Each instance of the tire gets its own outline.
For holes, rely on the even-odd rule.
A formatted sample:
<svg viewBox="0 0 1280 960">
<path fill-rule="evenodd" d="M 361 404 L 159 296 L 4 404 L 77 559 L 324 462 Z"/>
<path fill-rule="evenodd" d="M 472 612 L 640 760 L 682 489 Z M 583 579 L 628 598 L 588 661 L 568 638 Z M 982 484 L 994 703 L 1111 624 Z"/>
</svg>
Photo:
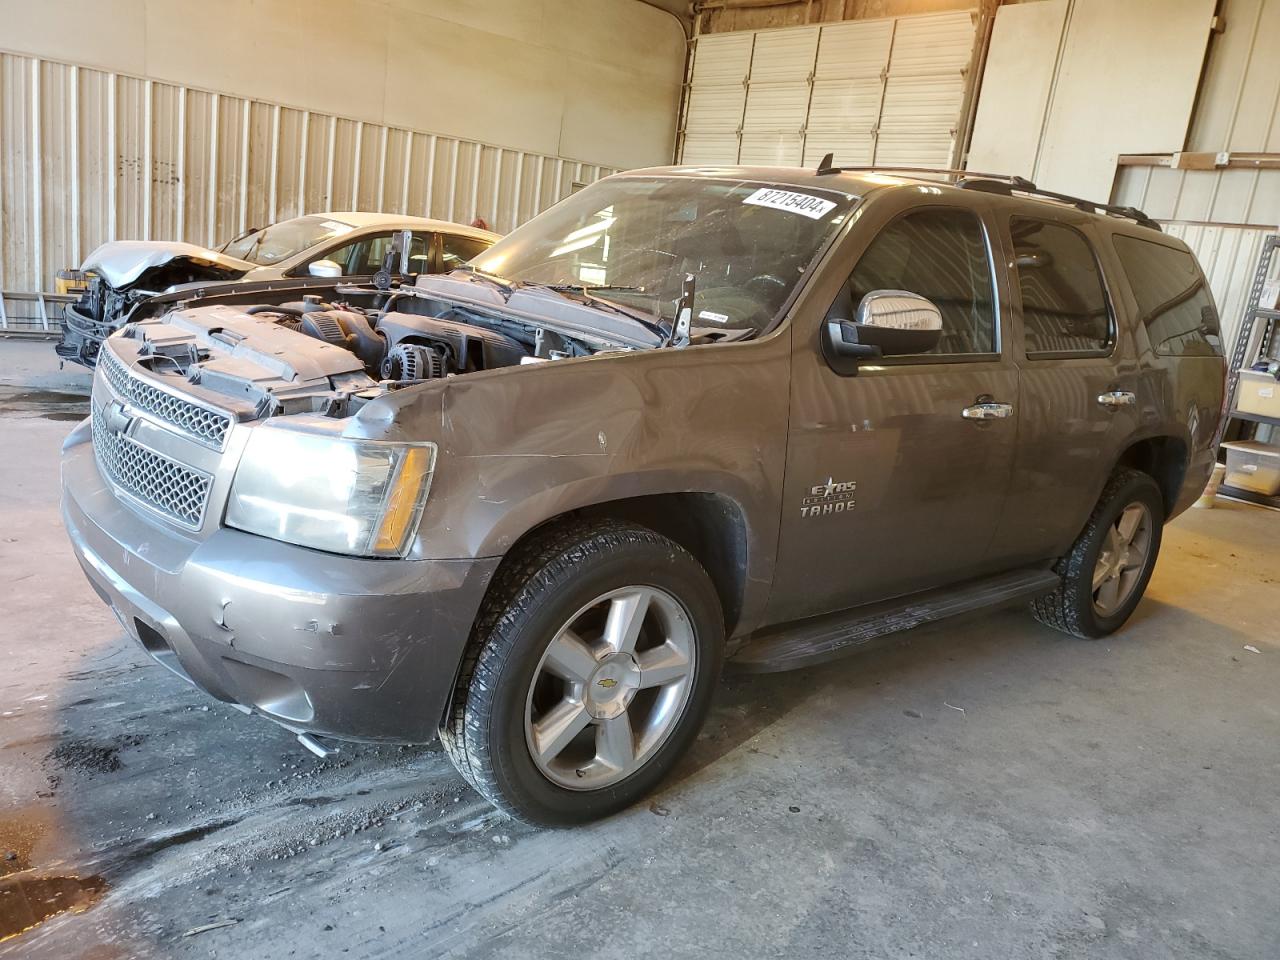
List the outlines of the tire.
<svg viewBox="0 0 1280 960">
<path fill-rule="evenodd" d="M 1096 639 L 1112 634 L 1125 623 L 1142 598 L 1158 557 L 1164 519 L 1163 499 L 1159 487 L 1149 475 L 1129 468 L 1118 468 L 1108 481 L 1088 522 L 1068 554 L 1058 561 L 1054 568 L 1063 580 L 1055 591 L 1032 600 L 1032 613 L 1041 623 L 1081 639 Z M 1117 525 L 1126 511 L 1130 517 L 1140 510 L 1145 512 L 1148 536 L 1140 561 L 1125 559 L 1134 556 L 1133 548 L 1117 551 L 1112 536 L 1120 532 Z M 1106 580 L 1095 597 L 1095 576 L 1106 576 L 1107 570 L 1118 570 L 1130 561 L 1136 565 L 1125 569 L 1118 577 Z M 1113 579 L 1119 584 L 1113 603 L 1099 602 L 1108 598 L 1106 591 Z"/>
<path fill-rule="evenodd" d="M 445 751 L 466 780 L 492 804 L 520 821 L 560 827 L 606 817 L 632 804 L 658 785 L 694 740 L 704 720 L 722 666 L 723 622 L 719 598 L 706 572 L 690 554 L 671 540 L 638 525 L 607 520 L 570 523 L 552 528 L 518 547 L 504 560 L 480 610 L 440 735 Z M 575 701 L 590 716 L 559 754 L 552 753 L 558 740 L 544 732 L 554 728 L 555 710 L 582 723 Z M 630 655 L 611 626 L 614 612 L 643 609 Z M 683 655 L 687 669 L 684 676 L 657 686 L 662 670 L 675 674 Z M 573 669 L 560 669 L 563 650 L 575 650 Z M 625 745 L 629 740 L 634 768 L 628 772 Z M 582 661 L 579 640 L 596 661 Z"/>
</svg>

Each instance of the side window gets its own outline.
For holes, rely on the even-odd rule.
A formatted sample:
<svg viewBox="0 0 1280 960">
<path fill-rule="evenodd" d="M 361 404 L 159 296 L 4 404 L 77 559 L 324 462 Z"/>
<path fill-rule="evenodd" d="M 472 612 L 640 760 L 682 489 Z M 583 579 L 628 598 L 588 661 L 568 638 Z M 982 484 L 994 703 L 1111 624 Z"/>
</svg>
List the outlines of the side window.
<svg viewBox="0 0 1280 960">
<path fill-rule="evenodd" d="M 359 274 L 372 274 L 380 270 L 391 243 L 391 236 L 387 234 L 381 234 L 370 238 L 368 248 L 360 265 Z"/>
<path fill-rule="evenodd" d="M 321 254 L 296 269 L 297 275 L 306 275 L 309 264 L 319 259 L 327 259 L 339 263 L 345 276 L 371 276 L 381 269 L 390 246 L 393 234 L 387 233 L 363 238 Z M 409 254 L 409 273 L 429 273 L 431 259 L 430 250 L 433 234 L 416 232 L 411 235 Z"/>
<path fill-rule="evenodd" d="M 414 275 L 431 273 L 431 256 L 430 247 L 433 236 L 431 233 L 416 232 L 412 234 L 409 247 L 408 264 L 408 273 Z"/>
<path fill-rule="evenodd" d="M 1010 224 L 1014 247 L 1015 266 L 1022 299 L 1022 317 L 1026 352 L 1029 357 L 1070 353 L 1094 353 L 1107 350 L 1111 342 L 1111 322 L 1105 290 L 1093 250 L 1084 236 L 1072 228 L 1031 218 L 1013 217 Z"/>
<path fill-rule="evenodd" d="M 1151 344 L 1157 354 L 1176 356 L 1222 356 L 1218 316 L 1209 289 L 1193 256 L 1187 251 L 1124 235 L 1114 235 L 1114 244 L 1132 289 Z"/>
<path fill-rule="evenodd" d="M 956 355 L 997 353 L 992 273 L 983 228 L 976 215 L 956 208 L 925 208 L 901 217 L 882 229 L 855 266 L 848 285 L 854 307 L 872 290 L 889 289 L 908 291 L 927 298 L 940 309 L 943 319 L 942 339 L 932 354 Z"/>
<path fill-rule="evenodd" d="M 321 254 L 308 263 L 321 259 L 335 261 L 342 269 L 343 275 L 358 275 L 363 272 L 360 267 L 368 255 L 369 245 L 369 238 L 357 240 Z M 306 273 L 306 264 L 300 271 Z"/>
<path fill-rule="evenodd" d="M 446 272 L 455 269 L 487 249 L 491 244 L 486 240 L 448 234 L 442 234 L 442 270 Z"/>
</svg>

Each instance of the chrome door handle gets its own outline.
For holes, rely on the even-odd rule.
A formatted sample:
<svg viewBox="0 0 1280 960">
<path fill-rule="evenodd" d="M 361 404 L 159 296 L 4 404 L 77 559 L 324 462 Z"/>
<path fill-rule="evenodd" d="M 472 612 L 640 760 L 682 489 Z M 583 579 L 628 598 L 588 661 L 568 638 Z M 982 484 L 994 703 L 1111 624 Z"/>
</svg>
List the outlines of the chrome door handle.
<svg viewBox="0 0 1280 960">
<path fill-rule="evenodd" d="M 1136 404 L 1136 394 L 1126 391 L 1114 390 L 1100 394 L 1097 398 L 1097 402 L 1101 405 L 1111 408 L 1117 408 L 1125 406 L 1132 406 Z"/>
<path fill-rule="evenodd" d="M 962 410 L 962 417 L 971 420 L 984 420 L 1003 419 L 1011 417 L 1013 413 L 1013 408 L 1012 404 L 989 401 L 980 401 Z"/>
</svg>

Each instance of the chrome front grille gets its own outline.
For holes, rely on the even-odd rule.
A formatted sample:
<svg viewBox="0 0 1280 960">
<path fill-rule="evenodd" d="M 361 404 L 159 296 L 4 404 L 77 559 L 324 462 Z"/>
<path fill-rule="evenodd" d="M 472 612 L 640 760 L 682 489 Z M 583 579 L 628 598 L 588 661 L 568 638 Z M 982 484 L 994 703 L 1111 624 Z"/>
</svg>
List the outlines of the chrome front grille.
<svg viewBox="0 0 1280 960">
<path fill-rule="evenodd" d="M 146 448 L 107 427 L 103 411 L 95 408 L 92 419 L 92 438 L 96 457 L 103 474 L 120 489 L 139 501 L 184 525 L 196 529 L 201 525 L 212 485 L 212 477 Z"/>
<path fill-rule="evenodd" d="M 116 394 L 134 406 L 173 426 L 204 444 L 221 449 L 233 421 L 230 415 L 196 404 L 164 391 L 131 375 L 123 363 L 107 348 L 101 352 L 99 364 L 107 381 Z"/>
</svg>

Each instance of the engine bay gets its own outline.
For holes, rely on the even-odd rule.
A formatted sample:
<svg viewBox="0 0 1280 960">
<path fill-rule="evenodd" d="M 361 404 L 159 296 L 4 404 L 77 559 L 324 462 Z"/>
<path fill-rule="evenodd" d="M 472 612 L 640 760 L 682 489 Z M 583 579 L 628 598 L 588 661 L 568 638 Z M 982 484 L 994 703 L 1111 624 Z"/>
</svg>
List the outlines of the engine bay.
<svg viewBox="0 0 1280 960">
<path fill-rule="evenodd" d="M 130 323 L 117 335 L 118 351 L 126 366 L 139 366 L 163 381 L 184 381 L 184 389 L 206 395 L 204 399 L 236 407 L 247 420 L 302 412 L 340 418 L 354 414 L 364 403 L 395 390 L 445 378 L 500 368 L 590 355 L 602 346 L 537 324 L 404 291 L 376 291 L 359 287 L 335 287 L 328 298 L 315 293 L 281 303 L 182 304 L 160 317 Z"/>
</svg>

